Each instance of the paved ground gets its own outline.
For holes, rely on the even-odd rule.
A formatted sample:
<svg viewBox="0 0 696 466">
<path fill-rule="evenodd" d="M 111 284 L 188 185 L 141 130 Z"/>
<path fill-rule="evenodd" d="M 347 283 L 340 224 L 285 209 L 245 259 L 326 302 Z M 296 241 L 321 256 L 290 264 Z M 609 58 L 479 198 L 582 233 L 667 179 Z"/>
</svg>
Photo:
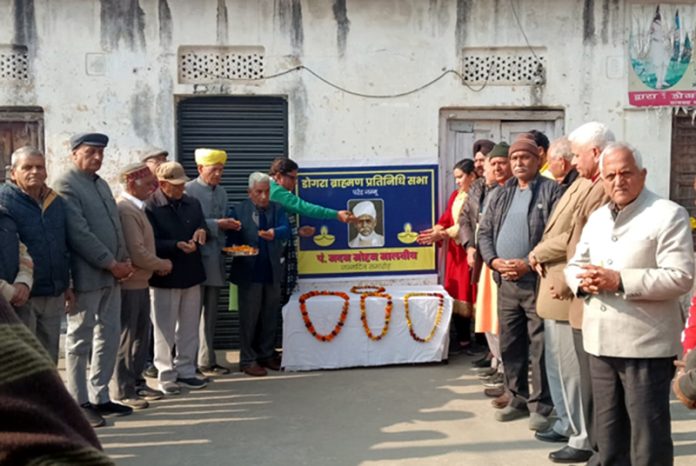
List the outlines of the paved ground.
<svg viewBox="0 0 696 466">
<path fill-rule="evenodd" d="M 107 452 L 121 465 L 381 465 L 499 465 L 532 466 L 552 464 L 545 456 L 557 445 L 535 441 L 524 420 L 503 424 L 497 422 L 467 357 L 457 357 L 446 365 L 429 365 L 278 374 L 263 378 L 251 378 L 238 373 L 217 379 L 205 389 L 154 402 L 150 408 L 127 417 L 111 419 L 108 426 L 97 430 Z M 696 414 L 673 402 L 673 436 L 676 448 L 676 466 L 696 465 Z"/>
</svg>

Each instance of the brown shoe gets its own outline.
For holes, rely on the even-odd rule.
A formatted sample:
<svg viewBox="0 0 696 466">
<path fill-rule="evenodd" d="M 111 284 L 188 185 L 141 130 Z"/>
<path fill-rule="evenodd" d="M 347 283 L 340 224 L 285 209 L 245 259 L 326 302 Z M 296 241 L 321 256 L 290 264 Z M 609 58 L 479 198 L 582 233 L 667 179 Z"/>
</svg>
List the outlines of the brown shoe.
<svg viewBox="0 0 696 466">
<path fill-rule="evenodd" d="M 492 406 L 497 409 L 502 409 L 506 407 L 509 403 L 511 399 L 507 392 L 502 394 L 502 395 L 492 400 L 491 401 Z"/>
<path fill-rule="evenodd" d="M 275 357 L 259 361 L 259 365 L 265 368 L 271 369 L 271 370 L 275 371 L 279 371 L 281 368 L 281 358 L 277 357 Z"/>
<path fill-rule="evenodd" d="M 259 365 L 255 363 L 251 364 L 242 368 L 242 371 L 248 375 L 256 377 L 260 377 L 265 376 L 267 375 L 267 371 L 262 367 Z"/>
<path fill-rule="evenodd" d="M 497 387 L 495 388 L 486 388 L 483 392 L 485 396 L 493 398 L 497 398 L 504 394 L 506 390 L 502 387 Z"/>
</svg>

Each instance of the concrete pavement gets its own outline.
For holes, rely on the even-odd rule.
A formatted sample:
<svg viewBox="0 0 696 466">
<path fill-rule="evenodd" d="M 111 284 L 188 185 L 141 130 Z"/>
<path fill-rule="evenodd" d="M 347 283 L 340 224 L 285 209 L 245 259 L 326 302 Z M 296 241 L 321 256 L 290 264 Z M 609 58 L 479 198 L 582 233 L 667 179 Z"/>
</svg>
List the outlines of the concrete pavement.
<svg viewBox="0 0 696 466">
<path fill-rule="evenodd" d="M 505 424 L 494 421 L 489 399 L 482 394 L 482 387 L 471 368 L 470 357 L 456 356 L 449 364 L 407 366 L 294 373 L 275 373 L 263 378 L 253 378 L 237 373 L 218 378 L 204 390 L 188 392 L 152 403 L 150 408 L 126 417 L 109 419 L 108 426 L 96 430 L 106 451 L 121 465 L 194 465 L 442 465 L 533 466 L 551 464 L 547 453 L 563 445 L 537 442 L 524 419 Z M 696 415 L 673 400 L 672 408 L 676 466 L 696 465 Z M 228 360 L 237 356 L 228 352 Z"/>
</svg>

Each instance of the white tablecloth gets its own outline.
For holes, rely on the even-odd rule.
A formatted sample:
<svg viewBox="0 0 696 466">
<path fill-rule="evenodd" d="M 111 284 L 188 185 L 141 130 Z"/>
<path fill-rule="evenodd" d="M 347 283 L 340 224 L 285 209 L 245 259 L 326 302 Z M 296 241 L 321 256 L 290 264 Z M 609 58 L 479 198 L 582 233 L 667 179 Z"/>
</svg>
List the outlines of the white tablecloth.
<svg viewBox="0 0 696 466">
<path fill-rule="evenodd" d="M 345 325 L 339 334 L 330 342 L 320 342 L 306 329 L 300 310 L 299 299 L 304 290 L 294 294 L 283 309 L 283 343 L 282 366 L 290 371 L 352 367 L 440 361 L 447 358 L 448 332 L 452 309 L 452 299 L 441 286 L 386 287 L 386 292 L 392 296 L 393 308 L 388 332 L 379 342 L 369 339 L 363 328 L 360 316 L 360 295 L 349 292 L 350 287 L 328 284 L 323 290 L 345 292 L 350 298 L 350 305 Z M 446 297 L 441 321 L 432 339 L 425 343 L 414 340 L 409 332 L 405 315 L 403 296 L 412 292 L 440 292 Z M 323 335 L 330 333 L 339 320 L 344 300 L 336 296 L 314 296 L 305 303 L 316 332 Z M 435 321 L 438 305 L 438 297 L 410 297 L 409 302 L 409 311 L 416 335 L 422 338 L 428 337 Z M 381 333 L 384 323 L 386 298 L 368 298 L 366 302 L 367 318 L 371 331 L 375 336 Z"/>
</svg>

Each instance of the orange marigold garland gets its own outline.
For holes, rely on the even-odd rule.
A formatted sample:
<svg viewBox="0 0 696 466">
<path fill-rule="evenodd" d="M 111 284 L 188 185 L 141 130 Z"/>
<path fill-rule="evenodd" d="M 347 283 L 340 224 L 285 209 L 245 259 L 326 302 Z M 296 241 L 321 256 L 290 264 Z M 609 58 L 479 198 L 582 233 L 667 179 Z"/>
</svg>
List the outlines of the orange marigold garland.
<svg viewBox="0 0 696 466">
<path fill-rule="evenodd" d="M 366 334 L 372 341 L 380 341 L 387 333 L 389 328 L 393 306 L 392 297 L 390 294 L 379 292 L 375 292 L 371 293 L 362 293 L 360 300 L 361 321 Z M 369 297 L 378 297 L 387 299 L 387 303 L 385 308 L 384 325 L 381 333 L 376 336 L 370 330 L 367 319 L 366 304 L 366 299 Z"/>
<path fill-rule="evenodd" d="M 299 299 L 301 313 L 306 328 L 316 339 L 322 342 L 330 342 L 340 333 L 345 323 L 349 308 L 349 296 L 345 293 L 341 292 L 323 291 L 311 291 L 301 295 Z M 315 296 L 336 296 L 341 297 L 344 301 L 342 311 L 337 324 L 329 334 L 322 335 L 317 332 L 309 316 L 306 306 L 306 301 Z"/>
<path fill-rule="evenodd" d="M 382 293 L 386 291 L 385 287 L 377 286 L 366 285 L 364 286 L 353 286 L 350 290 L 351 293 L 363 295 L 365 293 Z"/>
<path fill-rule="evenodd" d="M 444 294 L 432 292 L 427 293 L 423 292 L 412 292 L 414 293 L 409 293 L 404 296 L 404 301 L 405 315 L 410 335 L 416 341 L 423 343 L 429 342 L 433 337 L 441 321 L 444 308 Z M 426 338 L 422 338 L 415 333 L 409 311 L 409 298 L 418 296 L 427 296 L 438 297 L 438 309 L 433 327 L 429 334 Z"/>
</svg>

